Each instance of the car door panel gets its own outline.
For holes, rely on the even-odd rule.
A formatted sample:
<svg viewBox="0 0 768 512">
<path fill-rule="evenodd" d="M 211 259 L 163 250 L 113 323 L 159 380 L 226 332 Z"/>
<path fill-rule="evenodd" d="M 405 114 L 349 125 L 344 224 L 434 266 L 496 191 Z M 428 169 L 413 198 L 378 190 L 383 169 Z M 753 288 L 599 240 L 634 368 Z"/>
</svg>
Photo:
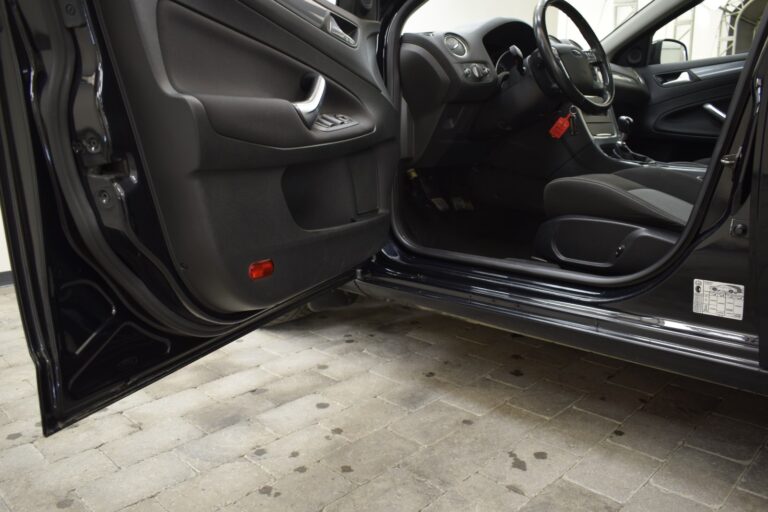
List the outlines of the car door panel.
<svg viewBox="0 0 768 512">
<path fill-rule="evenodd" d="M 348 58 L 345 66 L 291 33 L 291 29 L 327 39 L 331 50 L 365 53 L 365 47 L 349 48 L 279 5 L 260 6 L 260 11 L 239 2 L 164 1 L 100 2 L 99 9 L 144 153 L 148 178 L 152 185 L 170 247 L 185 283 L 199 300 L 214 310 L 231 313 L 263 308 L 363 261 L 378 248 L 387 230 L 386 193 L 397 158 L 394 109 L 377 85 L 367 60 Z M 305 127 L 291 104 L 307 95 L 300 87 L 303 75 L 316 72 L 327 78 L 330 88 L 324 108 L 327 113 L 347 115 L 358 124 L 331 133 Z M 248 263 L 267 259 L 275 261 L 275 278 L 252 283 L 247 277 Z M 352 177 L 359 175 L 379 183 L 380 199 L 374 207 L 356 202 L 357 195 L 366 193 Z M 312 199 L 301 204 L 286 199 L 299 193 L 286 187 L 305 188 L 305 181 L 291 178 L 297 174 L 328 185 L 303 192 Z M 302 228 L 295 219 L 312 216 L 322 219 L 312 231 Z M 328 215 L 326 210 L 343 206 L 343 211 Z M 316 256 L 309 266 L 304 256 L 310 252 Z M 350 161 L 368 165 L 351 168 Z M 262 12 L 274 13 L 275 23 Z M 349 175 L 339 184 L 340 173 Z"/>
<path fill-rule="evenodd" d="M 707 157 L 711 154 L 723 124 L 703 108 L 709 104 L 726 113 L 738 79 L 744 64 L 746 53 L 722 58 L 706 59 L 680 63 L 651 65 L 636 69 L 647 85 L 649 92 L 649 101 L 637 114 L 639 118 L 630 141 L 634 149 L 662 161 L 691 160 Z"/>
<path fill-rule="evenodd" d="M 49 434 L 228 343 L 314 295 L 351 279 L 355 268 L 381 248 L 389 232 L 389 191 L 399 155 L 397 114 L 385 88 L 376 60 L 379 23 L 357 18 L 321 1 L 319 12 L 342 20 L 344 34 L 332 33 L 279 2 L 250 2 L 246 0 L 106 0 L 66 5 L 39 0 L 3 6 L 1 23 L 14 29 L 0 33 L 3 51 L 16 53 L 18 72 L 14 77 L 5 58 L 3 98 L 29 109 L 25 125 L 12 131 L 19 141 L 27 129 L 36 159 L 12 170 L 14 180 L 27 183 L 39 199 L 5 211 L 14 245 L 33 240 L 13 261 L 16 276 L 40 276 L 18 290 L 30 349 L 36 364 L 44 433 Z M 315 114 L 302 103 L 314 97 L 321 76 L 327 88 Z M 7 181 L 1 180 L 4 206 L 18 199 Z M 24 233 L 34 227 L 46 236 Z"/>
</svg>

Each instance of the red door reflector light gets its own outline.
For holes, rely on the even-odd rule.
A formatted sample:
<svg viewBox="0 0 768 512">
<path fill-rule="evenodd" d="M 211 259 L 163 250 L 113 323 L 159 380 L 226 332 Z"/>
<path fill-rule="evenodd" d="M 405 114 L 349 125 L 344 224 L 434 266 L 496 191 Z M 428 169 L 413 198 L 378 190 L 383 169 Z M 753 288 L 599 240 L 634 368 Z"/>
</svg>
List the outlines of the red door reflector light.
<svg viewBox="0 0 768 512">
<path fill-rule="evenodd" d="M 273 274 L 274 270 L 274 265 L 272 259 L 263 260 L 251 263 L 248 268 L 248 275 L 251 280 L 257 280 L 268 277 Z"/>
</svg>

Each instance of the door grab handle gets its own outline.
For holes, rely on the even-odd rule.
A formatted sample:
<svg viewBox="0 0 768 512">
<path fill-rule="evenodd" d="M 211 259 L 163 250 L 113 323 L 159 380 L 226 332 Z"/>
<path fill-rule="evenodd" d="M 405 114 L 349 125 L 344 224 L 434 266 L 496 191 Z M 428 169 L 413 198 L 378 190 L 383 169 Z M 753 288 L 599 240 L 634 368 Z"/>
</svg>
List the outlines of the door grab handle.
<svg viewBox="0 0 768 512">
<path fill-rule="evenodd" d="M 681 73 L 676 78 L 669 80 L 664 80 L 664 78 L 660 77 L 662 81 L 661 85 L 665 87 L 670 86 L 686 83 L 689 83 L 693 81 L 691 74 L 687 71 L 685 71 Z"/>
<path fill-rule="evenodd" d="M 725 121 L 727 117 L 726 113 L 723 112 L 719 109 L 710 103 L 706 103 L 708 104 L 704 104 L 702 108 L 716 119 L 721 122 Z"/>
<path fill-rule="evenodd" d="M 325 95 L 327 86 L 327 82 L 323 76 L 318 74 L 314 77 L 308 97 L 302 101 L 292 103 L 305 125 L 309 128 L 311 128 L 319 114 Z"/>
</svg>

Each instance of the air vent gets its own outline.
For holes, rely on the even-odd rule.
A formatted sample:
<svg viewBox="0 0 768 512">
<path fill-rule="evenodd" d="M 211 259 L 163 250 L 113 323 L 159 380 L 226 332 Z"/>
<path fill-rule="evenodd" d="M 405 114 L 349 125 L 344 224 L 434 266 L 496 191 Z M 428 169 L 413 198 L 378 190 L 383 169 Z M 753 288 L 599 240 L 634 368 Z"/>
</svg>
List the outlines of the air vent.
<svg viewBox="0 0 768 512">
<path fill-rule="evenodd" d="M 458 36 L 454 34 L 446 34 L 444 41 L 445 45 L 450 52 L 454 55 L 458 57 L 465 57 L 468 52 L 468 45 L 465 40 Z"/>
</svg>

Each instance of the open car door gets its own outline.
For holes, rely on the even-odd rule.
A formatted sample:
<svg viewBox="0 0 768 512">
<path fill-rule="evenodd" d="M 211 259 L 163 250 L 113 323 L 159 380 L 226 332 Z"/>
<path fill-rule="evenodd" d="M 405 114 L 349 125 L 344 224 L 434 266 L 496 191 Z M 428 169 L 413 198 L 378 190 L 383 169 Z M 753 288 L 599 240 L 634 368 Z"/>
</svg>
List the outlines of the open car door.
<svg viewBox="0 0 768 512">
<path fill-rule="evenodd" d="M 18 295 L 28 342 L 36 366 L 44 433 L 50 434 L 241 336 L 315 294 L 351 279 L 355 268 L 381 248 L 389 232 L 389 194 L 398 156 L 398 118 L 379 71 L 376 58 L 379 24 L 373 11 L 364 19 L 323 0 L 30 0 L 3 3 L 0 37 L 2 76 L 3 163 L 2 198 Z"/>
</svg>

